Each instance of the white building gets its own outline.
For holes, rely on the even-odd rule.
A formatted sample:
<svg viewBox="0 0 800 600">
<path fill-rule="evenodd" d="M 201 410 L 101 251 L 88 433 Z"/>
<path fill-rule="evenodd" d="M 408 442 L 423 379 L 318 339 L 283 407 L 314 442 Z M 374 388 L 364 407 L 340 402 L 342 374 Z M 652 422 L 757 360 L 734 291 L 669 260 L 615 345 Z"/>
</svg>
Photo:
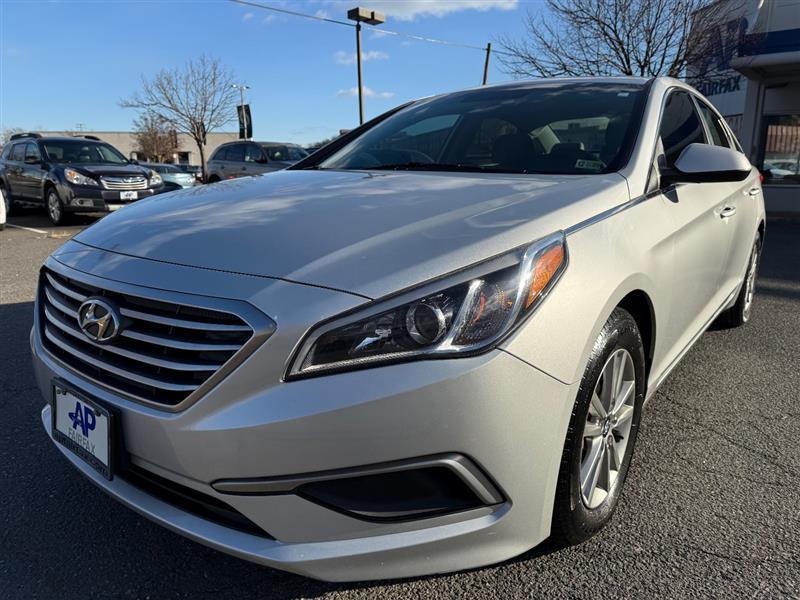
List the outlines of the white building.
<svg viewBox="0 0 800 600">
<path fill-rule="evenodd" d="M 765 200 L 769 212 L 800 212 L 800 2 L 796 0 L 720 0 L 695 14 L 695 29 L 702 31 L 703 49 L 687 70 L 688 79 L 721 111 L 737 134 L 748 157 L 764 172 Z"/>
</svg>

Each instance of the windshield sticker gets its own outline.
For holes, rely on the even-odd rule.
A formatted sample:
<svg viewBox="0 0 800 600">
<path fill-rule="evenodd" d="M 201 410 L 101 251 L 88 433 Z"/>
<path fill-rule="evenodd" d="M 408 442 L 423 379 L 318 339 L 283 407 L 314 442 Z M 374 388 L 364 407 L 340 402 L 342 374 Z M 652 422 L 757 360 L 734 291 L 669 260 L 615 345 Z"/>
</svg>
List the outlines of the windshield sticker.
<svg viewBox="0 0 800 600">
<path fill-rule="evenodd" d="M 575 164 L 575 168 L 579 169 L 602 170 L 605 166 L 603 162 L 598 160 L 594 160 L 578 159 Z"/>
</svg>

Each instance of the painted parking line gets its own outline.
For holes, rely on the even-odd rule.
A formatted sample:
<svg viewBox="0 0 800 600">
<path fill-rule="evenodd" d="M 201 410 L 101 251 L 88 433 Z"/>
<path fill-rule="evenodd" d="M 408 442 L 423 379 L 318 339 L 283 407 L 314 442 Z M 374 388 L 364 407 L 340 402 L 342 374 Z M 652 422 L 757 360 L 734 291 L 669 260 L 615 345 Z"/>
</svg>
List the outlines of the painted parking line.
<svg viewBox="0 0 800 600">
<path fill-rule="evenodd" d="M 9 223 L 7 223 L 6 226 L 11 228 L 15 228 L 39 234 L 48 235 L 49 232 L 43 230 L 27 227 Z"/>
</svg>

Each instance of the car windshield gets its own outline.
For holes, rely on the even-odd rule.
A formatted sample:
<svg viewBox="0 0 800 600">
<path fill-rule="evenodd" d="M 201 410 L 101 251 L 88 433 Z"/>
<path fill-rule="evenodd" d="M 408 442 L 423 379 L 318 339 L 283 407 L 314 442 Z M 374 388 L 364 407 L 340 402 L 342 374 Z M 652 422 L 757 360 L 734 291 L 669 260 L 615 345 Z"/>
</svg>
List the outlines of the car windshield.
<svg viewBox="0 0 800 600">
<path fill-rule="evenodd" d="M 164 164 L 157 164 L 153 165 L 141 165 L 151 168 L 155 171 L 162 174 L 168 174 L 183 173 L 182 170 L 172 165 Z"/>
<path fill-rule="evenodd" d="M 50 160 L 54 162 L 65 163 L 119 164 L 128 164 L 128 160 L 114 148 L 107 144 L 77 139 L 73 140 L 53 140 L 45 141 L 43 145 Z"/>
<path fill-rule="evenodd" d="M 611 172 L 621 168 L 628 157 L 640 116 L 645 94 L 642 85 L 631 83 L 577 82 L 548 82 L 529 85 L 477 89 L 419 101 L 382 121 L 317 165 L 308 168 L 364 170 L 408 170 L 564 174 L 591 174 Z"/>
<path fill-rule="evenodd" d="M 262 147 L 267 154 L 269 160 L 274 161 L 298 161 L 308 156 L 308 154 L 304 149 L 295 146 L 277 145 L 264 145 Z"/>
</svg>

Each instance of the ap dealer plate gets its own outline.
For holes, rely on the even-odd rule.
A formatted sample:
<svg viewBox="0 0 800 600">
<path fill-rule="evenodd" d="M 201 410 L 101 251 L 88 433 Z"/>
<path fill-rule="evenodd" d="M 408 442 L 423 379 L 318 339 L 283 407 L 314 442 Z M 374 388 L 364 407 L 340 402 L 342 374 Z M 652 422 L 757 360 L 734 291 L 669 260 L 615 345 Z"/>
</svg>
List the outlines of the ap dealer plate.
<svg viewBox="0 0 800 600">
<path fill-rule="evenodd" d="M 111 459 L 112 454 L 111 433 L 112 416 L 109 411 L 82 395 L 56 382 L 53 385 L 52 429 L 54 439 L 66 447 L 109 480 L 113 478 Z"/>
</svg>

